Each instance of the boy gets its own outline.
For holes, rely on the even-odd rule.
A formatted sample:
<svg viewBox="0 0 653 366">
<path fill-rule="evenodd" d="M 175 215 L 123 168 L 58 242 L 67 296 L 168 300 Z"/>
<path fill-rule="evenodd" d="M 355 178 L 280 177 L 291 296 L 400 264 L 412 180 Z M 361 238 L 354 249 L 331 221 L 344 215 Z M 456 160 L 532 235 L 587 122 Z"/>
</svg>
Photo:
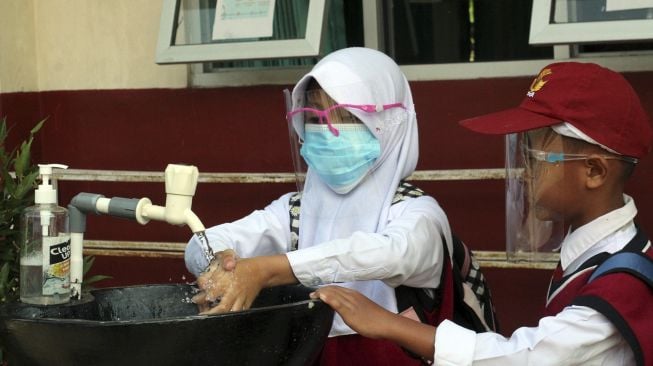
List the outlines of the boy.
<svg viewBox="0 0 653 366">
<path fill-rule="evenodd" d="M 331 305 L 353 329 L 368 337 L 392 340 L 441 365 L 642 365 L 653 365 L 653 291 L 643 281 L 623 271 L 588 280 L 600 263 L 620 252 L 631 252 L 653 258 L 650 241 L 633 222 L 636 211 L 634 200 L 623 193 L 624 185 L 638 159 L 650 152 L 653 130 L 636 94 L 621 75 L 594 64 L 566 62 L 552 64 L 544 68 L 533 82 L 524 100 L 518 108 L 462 121 L 464 127 L 481 133 L 498 134 L 518 133 L 519 148 L 515 150 L 525 164 L 521 172 L 527 193 L 533 196 L 534 216 L 541 220 L 563 222 L 569 232 L 561 244 L 561 261 L 552 278 L 544 316 L 537 327 L 517 329 L 509 339 L 494 333 L 477 334 L 445 321 L 435 328 L 390 314 L 372 305 L 361 295 L 349 290 L 324 287 L 312 294 Z"/>
</svg>

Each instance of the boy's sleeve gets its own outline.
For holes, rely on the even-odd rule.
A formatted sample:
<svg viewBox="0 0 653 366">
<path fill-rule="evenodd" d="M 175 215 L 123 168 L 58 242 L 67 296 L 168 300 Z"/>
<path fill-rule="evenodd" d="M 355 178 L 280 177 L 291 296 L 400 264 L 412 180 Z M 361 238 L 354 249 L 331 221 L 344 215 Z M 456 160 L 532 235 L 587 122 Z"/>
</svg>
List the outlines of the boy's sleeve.
<svg viewBox="0 0 653 366">
<path fill-rule="evenodd" d="M 476 337 L 476 333 L 472 331 L 457 325 L 449 320 L 444 320 L 438 327 L 436 331 L 436 336 L 434 342 L 434 365 L 451 366 L 461 366 L 472 365 L 473 356 L 475 347 Z"/>
<path fill-rule="evenodd" d="M 496 333 L 489 332 L 476 334 L 449 321 L 444 321 L 436 331 L 434 365 L 464 365 L 487 366 L 492 365 L 509 366 L 536 365 L 540 366 L 575 365 L 595 364 L 600 365 L 629 365 L 634 364 L 633 352 L 617 330 L 608 319 L 591 308 L 579 306 L 570 306 L 554 317 L 541 318 L 537 327 L 523 327 L 518 329 L 508 338 Z"/>
</svg>

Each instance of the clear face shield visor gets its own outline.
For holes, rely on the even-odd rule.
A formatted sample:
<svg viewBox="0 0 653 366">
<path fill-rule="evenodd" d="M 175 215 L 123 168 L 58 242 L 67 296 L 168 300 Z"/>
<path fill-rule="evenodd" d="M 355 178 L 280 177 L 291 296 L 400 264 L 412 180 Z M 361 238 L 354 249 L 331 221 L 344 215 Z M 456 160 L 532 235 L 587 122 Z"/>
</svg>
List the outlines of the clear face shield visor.
<svg viewBox="0 0 653 366">
<path fill-rule="evenodd" d="M 506 135 L 506 231 L 508 259 L 514 261 L 555 261 L 553 253 L 557 251 L 565 235 L 566 226 L 563 218 L 566 210 L 565 203 L 574 192 L 567 192 L 564 183 L 564 164 L 574 156 L 564 152 L 563 138 L 548 127 L 526 132 Z"/>
<path fill-rule="evenodd" d="M 287 101 L 287 116 L 293 160 L 299 191 L 303 191 L 305 174 L 309 165 L 323 181 L 337 193 L 345 194 L 355 187 L 365 176 L 381 153 L 379 141 L 362 120 L 366 117 L 394 109 L 406 111 L 402 103 L 377 104 L 338 103 L 323 90 L 318 88 L 309 88 L 293 102 L 289 100 L 291 94 L 285 90 Z M 370 98 L 373 102 L 376 98 Z"/>
</svg>

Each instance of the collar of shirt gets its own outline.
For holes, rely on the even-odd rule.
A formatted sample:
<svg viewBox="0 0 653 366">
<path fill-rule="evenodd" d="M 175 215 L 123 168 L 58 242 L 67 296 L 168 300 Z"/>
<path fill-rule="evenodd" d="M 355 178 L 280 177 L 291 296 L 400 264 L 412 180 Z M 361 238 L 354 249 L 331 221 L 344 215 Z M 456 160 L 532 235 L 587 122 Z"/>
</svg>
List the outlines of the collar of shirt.
<svg viewBox="0 0 653 366">
<path fill-rule="evenodd" d="M 629 196 L 624 194 L 624 206 L 599 217 L 569 233 L 564 240 L 561 247 L 561 256 L 560 254 L 561 265 L 565 275 L 571 273 L 580 267 L 586 260 L 599 253 L 604 252 L 613 253 L 623 248 L 636 234 L 636 228 L 632 219 L 637 215 L 637 210 L 633 199 Z"/>
</svg>

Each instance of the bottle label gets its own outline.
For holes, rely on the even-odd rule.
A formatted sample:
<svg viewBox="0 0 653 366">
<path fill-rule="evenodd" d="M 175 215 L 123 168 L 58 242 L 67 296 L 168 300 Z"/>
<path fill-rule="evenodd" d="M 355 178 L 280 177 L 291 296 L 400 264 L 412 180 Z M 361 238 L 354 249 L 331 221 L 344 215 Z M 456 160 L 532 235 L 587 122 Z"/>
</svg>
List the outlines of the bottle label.
<svg viewBox="0 0 653 366">
<path fill-rule="evenodd" d="M 43 245 L 48 247 L 49 255 L 49 262 L 47 267 L 44 262 L 44 274 L 43 295 L 65 294 L 70 292 L 70 258 L 71 252 L 69 235 L 59 237 L 48 237 L 44 238 Z"/>
</svg>

